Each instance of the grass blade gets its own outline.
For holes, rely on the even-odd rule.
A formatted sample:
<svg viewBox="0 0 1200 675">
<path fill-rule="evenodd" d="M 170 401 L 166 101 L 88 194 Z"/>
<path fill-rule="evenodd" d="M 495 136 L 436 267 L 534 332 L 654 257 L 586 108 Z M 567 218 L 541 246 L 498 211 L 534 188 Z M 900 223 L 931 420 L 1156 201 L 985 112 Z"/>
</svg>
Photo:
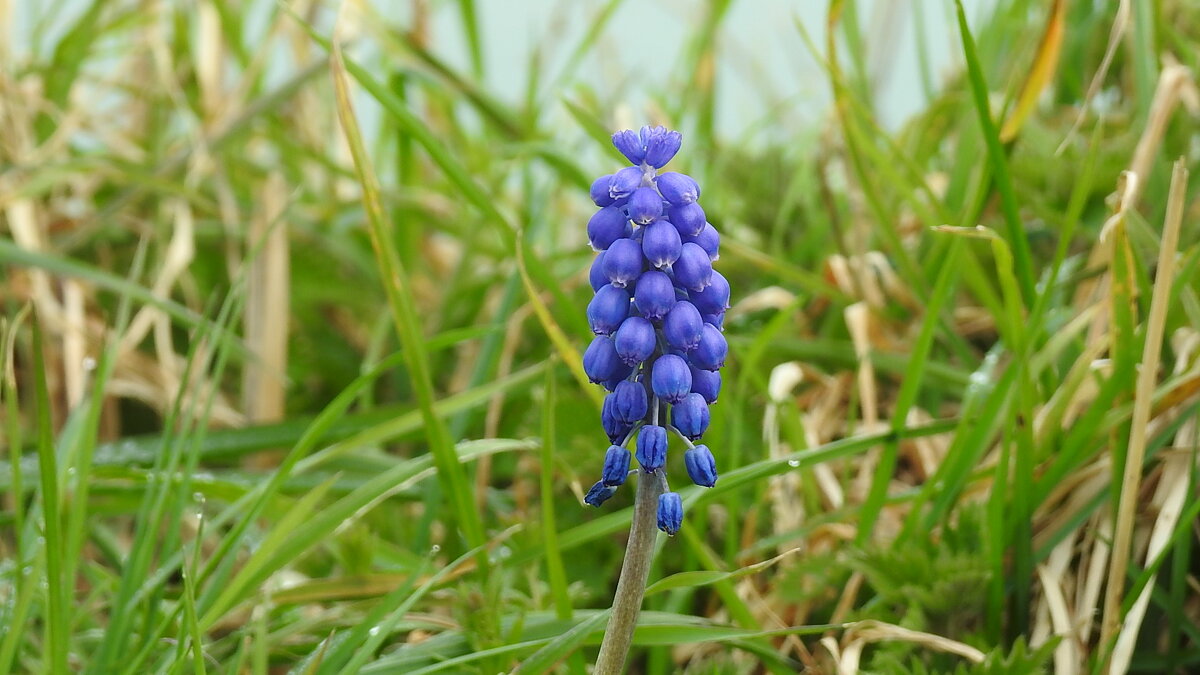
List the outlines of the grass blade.
<svg viewBox="0 0 1200 675">
<path fill-rule="evenodd" d="M 973 100 L 987 148 L 988 162 L 999 194 L 1006 227 L 1008 243 L 1013 252 L 1015 272 L 1025 305 L 1031 304 L 1035 298 L 1034 277 L 1032 269 L 1032 258 L 1027 237 L 1021 221 L 1007 158 L 990 111 L 987 86 L 978 57 L 975 44 L 970 32 L 961 0 L 955 0 L 958 22 Z"/>
<path fill-rule="evenodd" d="M 43 518 L 42 533 L 45 539 L 46 617 L 46 660 L 49 671 L 55 675 L 67 673 L 67 657 L 70 651 L 68 630 L 69 622 L 68 596 L 74 584 L 63 576 L 63 543 L 57 464 L 51 419 L 50 398 L 46 377 L 46 364 L 43 345 L 44 341 L 39 317 L 35 312 L 31 318 L 34 380 L 34 401 L 36 406 L 37 450 L 41 475 L 40 501 Z"/>
<path fill-rule="evenodd" d="M 361 187 L 369 224 L 372 244 L 384 283 L 393 319 L 402 344 L 407 367 L 422 414 L 431 451 L 438 465 L 438 477 L 446 495 L 450 498 L 458 526 L 462 529 L 469 548 L 480 548 L 485 542 L 482 520 L 475 508 L 474 492 L 466 477 L 444 423 L 434 410 L 435 397 L 423 336 L 410 281 L 396 251 L 380 199 L 380 188 L 365 147 L 351 103 L 345 67 L 339 46 L 334 43 L 330 67 L 336 94 L 338 118 L 350 148 Z M 480 574 L 486 577 L 488 566 L 487 554 L 480 553 L 477 559 Z"/>
</svg>

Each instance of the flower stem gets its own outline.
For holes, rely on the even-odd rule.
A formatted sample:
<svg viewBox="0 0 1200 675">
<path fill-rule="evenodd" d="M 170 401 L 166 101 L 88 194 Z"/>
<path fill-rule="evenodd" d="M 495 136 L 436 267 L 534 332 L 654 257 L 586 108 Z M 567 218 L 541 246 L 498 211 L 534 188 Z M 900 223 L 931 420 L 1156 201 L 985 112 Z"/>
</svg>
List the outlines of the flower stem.
<svg viewBox="0 0 1200 675">
<path fill-rule="evenodd" d="M 656 516 L 658 499 L 663 490 L 661 481 L 657 475 L 639 472 L 638 483 L 630 534 L 609 620 L 594 670 L 594 675 L 620 675 L 632 641 L 643 598 L 654 553 L 657 525 Z"/>
</svg>

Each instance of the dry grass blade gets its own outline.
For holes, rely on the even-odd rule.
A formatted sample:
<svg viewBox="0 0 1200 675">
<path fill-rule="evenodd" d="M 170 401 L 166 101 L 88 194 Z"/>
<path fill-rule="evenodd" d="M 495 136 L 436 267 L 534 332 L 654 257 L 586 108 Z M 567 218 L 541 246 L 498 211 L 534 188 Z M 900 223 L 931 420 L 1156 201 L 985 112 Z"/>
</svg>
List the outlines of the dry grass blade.
<svg viewBox="0 0 1200 675">
<path fill-rule="evenodd" d="M 1134 517 L 1139 503 L 1139 492 L 1147 441 L 1147 431 L 1163 342 L 1167 312 L 1169 307 L 1185 199 L 1188 174 L 1184 160 L 1180 158 L 1173 170 L 1157 271 L 1147 324 L 1144 350 L 1137 381 L 1129 443 L 1122 480 L 1113 547 L 1113 559 L 1109 569 L 1105 598 L 1101 640 L 1102 653 L 1107 654 L 1121 622 L 1120 612 L 1132 543 Z M 1125 672 L 1120 669 L 1111 669 L 1107 672 Z"/>
<path fill-rule="evenodd" d="M 252 222 L 249 241 L 252 247 L 261 249 L 251 259 L 246 303 L 244 311 L 247 348 L 257 356 L 256 360 L 247 364 L 243 374 L 243 398 L 248 419 L 254 422 L 274 422 L 282 419 L 284 412 L 284 375 L 287 371 L 290 281 L 289 276 L 290 259 L 288 229 L 283 219 L 287 202 L 287 189 L 283 177 L 273 172 L 264 187 L 262 208 Z"/>
<path fill-rule="evenodd" d="M 974 663 L 981 663 L 985 657 L 984 653 L 976 648 L 961 642 L 930 633 L 909 629 L 879 621 L 868 620 L 851 623 L 847 625 L 843 639 L 845 647 L 840 650 L 840 655 L 835 654 L 839 675 L 856 675 L 859 671 L 859 665 L 863 651 L 869 644 L 892 641 L 908 642 L 962 657 Z"/>
<path fill-rule="evenodd" d="M 1007 143 L 1015 139 L 1022 125 L 1034 108 L 1040 94 L 1052 80 L 1058 63 L 1065 32 L 1065 13 L 1067 4 L 1066 0 L 1055 0 L 1052 8 L 1034 60 L 1011 114 L 1005 121 L 1000 131 L 1000 141 Z"/>
</svg>

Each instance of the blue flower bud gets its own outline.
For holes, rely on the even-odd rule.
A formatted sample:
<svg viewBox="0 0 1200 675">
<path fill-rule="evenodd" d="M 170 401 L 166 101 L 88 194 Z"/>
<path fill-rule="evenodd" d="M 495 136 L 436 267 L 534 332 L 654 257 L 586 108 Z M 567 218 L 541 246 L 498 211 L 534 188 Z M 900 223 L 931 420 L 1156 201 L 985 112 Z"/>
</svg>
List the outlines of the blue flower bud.
<svg viewBox="0 0 1200 675">
<path fill-rule="evenodd" d="M 643 138 L 646 149 L 644 159 L 645 163 L 657 169 L 668 163 L 675 155 L 681 147 L 682 135 L 676 131 L 670 131 L 660 126 L 652 129 L 648 135 L 644 134 Z"/>
<path fill-rule="evenodd" d="M 612 339 L 604 336 L 596 336 L 586 349 L 583 356 L 583 366 L 585 372 L 592 383 L 601 383 L 613 377 L 618 372 L 618 368 L 622 365 Z"/>
<path fill-rule="evenodd" d="M 613 133 L 612 140 L 613 145 L 634 165 L 640 165 L 645 158 L 645 148 L 637 133 L 631 130 L 624 130 Z"/>
<path fill-rule="evenodd" d="M 672 406 L 672 424 L 681 434 L 691 440 L 695 440 L 701 437 L 708 427 L 710 419 L 710 412 L 703 396 L 697 393 L 690 393 L 683 401 Z"/>
<path fill-rule="evenodd" d="M 599 177 L 593 182 L 590 188 L 590 195 L 593 201 L 597 206 L 602 207 L 610 205 L 614 201 L 609 190 L 613 178 L 612 174 Z"/>
<path fill-rule="evenodd" d="M 695 180 L 686 175 L 674 172 L 665 172 L 657 176 L 655 182 L 664 199 L 673 205 L 682 205 L 695 202 L 699 197 L 699 187 Z"/>
<path fill-rule="evenodd" d="M 662 199 L 654 188 L 648 187 L 640 187 L 632 193 L 627 207 L 630 219 L 637 224 L 646 225 L 652 222 L 662 215 Z"/>
<path fill-rule="evenodd" d="M 631 235 L 632 229 L 627 217 L 620 208 L 610 205 L 602 208 L 593 215 L 587 224 L 587 234 L 592 248 L 596 250 L 606 250 L 615 240 Z"/>
<path fill-rule="evenodd" d="M 728 345 L 722 333 L 715 327 L 705 322 L 702 327 L 702 331 L 700 343 L 695 349 L 688 353 L 688 360 L 697 367 L 706 370 L 715 371 L 723 366 L 728 350 Z"/>
<path fill-rule="evenodd" d="M 638 316 L 630 316 L 623 322 L 614 335 L 615 352 L 626 366 L 634 366 L 644 361 L 652 355 L 656 346 L 656 338 L 654 326 L 648 319 Z"/>
<path fill-rule="evenodd" d="M 673 265 L 674 280 L 677 285 L 692 291 L 701 291 L 710 284 L 713 271 L 711 261 L 706 252 L 697 244 L 689 242 L 682 244 L 680 256 Z"/>
<path fill-rule="evenodd" d="M 665 466 L 667 451 L 667 433 L 664 427 L 656 425 L 645 425 L 639 430 L 636 445 L 636 457 L 643 470 L 649 474 Z"/>
<path fill-rule="evenodd" d="M 657 522 L 658 528 L 670 536 L 674 536 L 679 530 L 682 524 L 683 514 L 682 502 L 679 494 L 674 492 L 668 492 L 660 495 L 657 510 Z"/>
<path fill-rule="evenodd" d="M 710 223 L 706 223 L 699 233 L 693 236 L 684 238 L 684 241 L 689 241 L 695 243 L 705 250 L 713 262 L 719 259 L 719 254 L 720 236 L 717 230 Z"/>
<path fill-rule="evenodd" d="M 606 486 L 602 480 L 594 484 L 589 490 L 584 498 L 584 502 L 589 505 L 595 507 L 599 507 L 616 493 L 617 486 Z"/>
<path fill-rule="evenodd" d="M 625 482 L 630 466 L 630 453 L 624 448 L 617 445 L 611 445 L 607 450 L 602 473 L 602 483 L 607 486 L 619 486 Z"/>
<path fill-rule="evenodd" d="M 706 216 L 702 207 L 696 202 L 688 204 L 670 206 L 667 211 L 668 218 L 680 232 L 681 236 L 695 236 L 701 232 L 706 222 Z"/>
<path fill-rule="evenodd" d="M 699 345 L 704 323 L 697 309 L 690 302 L 680 301 L 675 303 L 666 316 L 663 322 L 663 334 L 667 342 L 671 347 L 684 351 L 690 351 Z"/>
<path fill-rule="evenodd" d="M 602 405 L 601 418 L 601 423 L 604 430 L 611 443 L 621 443 L 632 428 L 632 425 L 621 420 L 616 414 L 614 410 L 614 393 L 606 396 Z"/>
<path fill-rule="evenodd" d="M 633 371 L 633 367 L 626 365 L 620 361 L 619 354 L 615 372 L 612 376 L 601 383 L 604 388 L 610 392 L 614 391 L 619 383 L 629 378 Z"/>
<path fill-rule="evenodd" d="M 711 405 L 717 401 L 722 382 L 722 378 L 719 372 L 700 369 L 693 365 L 689 367 L 691 376 L 691 387 L 690 391 L 701 395 L 707 403 Z"/>
<path fill-rule="evenodd" d="M 666 221 L 656 221 L 643 229 L 642 251 L 645 257 L 654 267 L 659 268 L 673 264 L 680 256 L 682 244 L 678 231 L 673 225 Z"/>
<path fill-rule="evenodd" d="M 640 383 L 626 380 L 618 384 L 613 393 L 609 394 L 607 398 L 612 399 L 612 414 L 621 422 L 631 425 L 642 420 L 648 412 L 648 401 L 645 387 Z"/>
<path fill-rule="evenodd" d="M 599 288 L 609 283 L 609 281 L 603 270 L 603 259 L 608 251 L 602 250 L 596 254 L 589 271 L 589 282 L 594 292 L 599 290 Z"/>
<path fill-rule="evenodd" d="M 634 297 L 640 311 L 646 318 L 656 322 L 661 320 L 676 303 L 675 292 L 671 279 L 666 273 L 660 271 L 652 270 L 643 273 L 639 278 L 635 286 Z"/>
<path fill-rule="evenodd" d="M 594 333 L 601 335 L 609 335 L 615 331 L 628 315 L 630 297 L 627 291 L 609 284 L 600 288 L 589 304 L 586 311 L 590 325 Z"/>
<path fill-rule="evenodd" d="M 610 183 L 609 190 L 610 197 L 615 201 L 627 200 L 632 194 L 641 184 L 643 176 L 643 171 L 638 167 L 625 167 L 614 174 Z"/>
<path fill-rule="evenodd" d="M 725 311 L 714 314 L 702 314 L 702 317 L 705 323 L 713 326 L 723 332 L 723 323 L 725 316 Z"/>
<path fill-rule="evenodd" d="M 604 274 L 612 285 L 619 288 L 624 288 L 641 274 L 644 262 L 641 247 L 637 242 L 630 238 L 620 238 L 613 242 L 605 252 L 603 267 Z"/>
<path fill-rule="evenodd" d="M 722 313 L 729 307 L 730 289 L 727 279 L 715 270 L 710 273 L 710 284 L 702 289 L 689 291 L 689 299 L 702 314 L 717 314 Z"/>
<path fill-rule="evenodd" d="M 656 359 L 652 367 L 651 380 L 652 390 L 656 396 L 671 403 L 677 403 L 681 401 L 691 392 L 692 382 L 691 372 L 684 358 L 674 354 L 666 354 Z"/>
<path fill-rule="evenodd" d="M 688 475 L 695 484 L 704 487 L 713 487 L 718 477 L 715 465 L 715 460 L 707 445 L 698 445 L 684 452 L 684 460 Z"/>
</svg>

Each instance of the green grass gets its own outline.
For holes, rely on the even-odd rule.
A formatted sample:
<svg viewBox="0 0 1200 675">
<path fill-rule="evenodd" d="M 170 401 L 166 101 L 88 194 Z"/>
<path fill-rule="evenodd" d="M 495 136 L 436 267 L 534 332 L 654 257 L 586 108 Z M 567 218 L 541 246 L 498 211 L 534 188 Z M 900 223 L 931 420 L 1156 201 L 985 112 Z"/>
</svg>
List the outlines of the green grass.
<svg viewBox="0 0 1200 675">
<path fill-rule="evenodd" d="M 663 73 L 612 72 L 637 3 L 556 3 L 584 26 L 573 39 L 531 43 L 519 92 L 499 89 L 490 47 L 519 39 L 488 26 L 491 2 L 420 3 L 429 19 L 399 22 L 378 3 L 336 25 L 337 2 L 300 14 L 287 2 L 166 3 L 157 15 L 133 4 L 79 0 L 67 11 L 25 3 L 0 39 L 0 397 L 0 672 L 63 673 L 585 673 L 596 657 L 620 567 L 634 490 L 624 489 L 600 511 L 581 505 L 607 447 L 578 357 L 586 343 L 588 183 L 620 165 L 606 137 L 628 119 L 680 128 L 685 146 L 670 167 L 699 178 L 706 212 L 723 234 L 720 268 L 735 290 L 725 329 L 732 351 L 708 435 L 722 475 L 715 488 L 682 487 L 686 518 L 678 538 L 660 537 L 630 672 L 833 672 L 860 648 L 862 673 L 1192 672 L 1200 666 L 1196 563 L 1200 432 L 1200 182 L 1171 169 L 1197 171 L 1193 73 L 1200 72 L 1200 10 L 1180 0 L 1134 2 L 1104 73 L 1118 3 L 1065 3 L 1057 32 L 1053 2 L 919 2 L 917 44 L 888 40 L 868 3 L 833 0 L 819 22 L 788 16 L 789 53 L 745 53 L 735 22 L 750 0 L 711 0 L 686 16 Z M 761 91 L 762 119 L 726 120 L 731 76 L 760 82 L 758 59 L 812 62 L 829 106 Z M 874 68 L 904 56 L 920 64 L 909 82 L 925 105 L 905 121 L 880 112 L 887 90 Z M 934 61 L 945 43 L 955 52 L 947 70 Z M 672 484 L 687 484 L 673 447 Z"/>
</svg>

